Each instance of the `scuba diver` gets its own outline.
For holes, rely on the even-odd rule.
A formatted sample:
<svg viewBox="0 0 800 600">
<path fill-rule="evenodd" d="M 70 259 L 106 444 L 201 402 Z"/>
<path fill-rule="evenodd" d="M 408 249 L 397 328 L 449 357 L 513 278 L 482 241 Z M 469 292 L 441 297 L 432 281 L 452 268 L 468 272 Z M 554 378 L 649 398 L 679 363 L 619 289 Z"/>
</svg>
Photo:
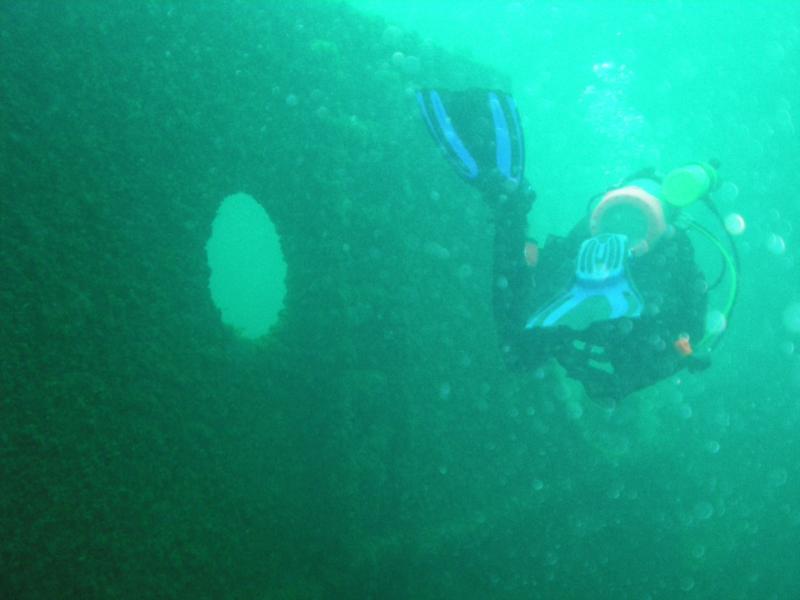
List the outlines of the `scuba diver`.
<svg viewBox="0 0 800 600">
<path fill-rule="evenodd" d="M 661 178 L 653 168 L 643 169 L 590 201 L 587 213 L 565 237 L 550 235 L 541 248 L 527 236 L 527 216 L 536 196 L 524 176 L 525 144 L 515 99 L 502 91 L 475 89 L 459 91 L 424 89 L 416 93 L 421 113 L 431 135 L 462 178 L 477 188 L 491 209 L 495 226 L 493 296 L 495 322 L 506 363 L 514 369 L 536 369 L 554 357 L 571 378 L 581 381 L 589 397 L 612 405 L 628 395 L 687 368 L 692 373 L 709 367 L 708 351 L 720 340 L 721 331 L 706 334 L 705 327 L 709 291 L 721 282 L 727 269 L 731 277 L 730 293 L 722 314 L 727 323 L 735 302 L 738 259 L 732 239 L 730 252 L 712 233 L 681 210 L 695 201 L 702 200 L 721 221 L 710 195 L 718 184 L 717 164 L 698 163 L 684 166 Z M 725 268 L 710 285 L 696 263 L 688 231 L 694 231 L 711 241 L 723 257 Z"/>
</svg>

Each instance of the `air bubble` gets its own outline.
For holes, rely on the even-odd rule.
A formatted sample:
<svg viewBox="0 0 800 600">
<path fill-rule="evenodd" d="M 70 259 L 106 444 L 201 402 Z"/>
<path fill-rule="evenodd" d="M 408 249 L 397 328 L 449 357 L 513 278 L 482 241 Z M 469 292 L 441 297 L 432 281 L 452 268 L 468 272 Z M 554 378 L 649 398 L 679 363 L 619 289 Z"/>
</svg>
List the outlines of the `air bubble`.
<svg viewBox="0 0 800 600">
<path fill-rule="evenodd" d="M 471 265 L 467 263 L 460 265 L 457 271 L 457 276 L 461 279 L 467 279 L 471 277 L 473 273 L 473 269 Z"/>
<path fill-rule="evenodd" d="M 725 204 L 733 203 L 737 198 L 739 194 L 738 186 L 732 182 L 726 181 L 720 187 L 714 194 L 714 199 L 721 203 L 727 203 Z"/>
<path fill-rule="evenodd" d="M 402 64 L 402 69 L 405 74 L 410 76 L 417 75 L 420 71 L 420 59 L 415 56 L 406 56 Z"/>
<path fill-rule="evenodd" d="M 693 415 L 693 410 L 690 404 L 686 403 L 682 403 L 678 409 L 679 416 L 685 420 L 690 419 Z"/>
<path fill-rule="evenodd" d="M 710 519 L 713 515 L 714 509 L 711 503 L 707 501 L 702 501 L 695 504 L 693 511 L 694 516 L 697 520 L 704 521 Z"/>
<path fill-rule="evenodd" d="M 707 314 L 706 321 L 706 331 L 711 334 L 717 335 L 725 331 L 727 327 L 727 319 L 721 311 L 717 310 L 712 310 Z M 799 314 L 798 318 L 800 318 Z"/>
<path fill-rule="evenodd" d="M 786 250 L 786 246 L 785 241 L 783 237 L 775 233 L 771 233 L 767 238 L 766 243 L 767 250 L 774 255 L 779 256 L 784 254 Z"/>
<path fill-rule="evenodd" d="M 738 236 L 745 232 L 746 226 L 744 218 L 739 213 L 730 213 L 725 218 L 724 222 L 726 230 L 732 235 Z"/>
<path fill-rule="evenodd" d="M 800 302 L 794 302 L 785 308 L 783 312 L 783 321 L 784 325 L 789 332 L 795 334 L 800 334 Z"/>
<path fill-rule="evenodd" d="M 772 487 L 780 487 L 786 484 L 788 477 L 788 473 L 786 469 L 781 467 L 779 467 L 772 470 L 769 475 L 769 485 Z"/>
</svg>

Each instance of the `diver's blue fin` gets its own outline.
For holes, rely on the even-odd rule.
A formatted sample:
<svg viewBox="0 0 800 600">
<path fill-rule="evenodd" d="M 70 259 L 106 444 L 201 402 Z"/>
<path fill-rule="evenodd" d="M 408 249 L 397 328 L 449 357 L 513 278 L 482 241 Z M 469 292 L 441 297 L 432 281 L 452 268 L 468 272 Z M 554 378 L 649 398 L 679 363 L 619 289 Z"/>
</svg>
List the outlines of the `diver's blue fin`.
<svg viewBox="0 0 800 600">
<path fill-rule="evenodd" d="M 499 183 L 512 191 L 518 187 L 524 176 L 524 139 L 517 107 L 513 97 L 501 91 L 476 89 L 453 91 L 422 89 L 416 93 L 421 112 L 431 135 L 463 178 L 481 188 Z"/>
<path fill-rule="evenodd" d="M 578 255 L 574 280 L 571 288 L 554 299 L 534 313 L 527 323 L 526 329 L 566 326 L 576 330 L 583 330 L 596 322 L 624 318 L 639 318 L 644 307 L 644 301 L 629 276 L 626 264 L 629 254 L 627 237 L 620 234 L 603 234 L 586 239 L 581 245 Z"/>
</svg>

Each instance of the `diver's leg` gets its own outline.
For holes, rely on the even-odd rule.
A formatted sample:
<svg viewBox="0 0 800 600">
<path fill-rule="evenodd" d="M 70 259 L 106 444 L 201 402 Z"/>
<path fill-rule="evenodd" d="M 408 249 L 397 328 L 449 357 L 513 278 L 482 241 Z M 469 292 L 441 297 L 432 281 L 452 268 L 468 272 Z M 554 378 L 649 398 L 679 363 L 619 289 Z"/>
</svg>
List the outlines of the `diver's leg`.
<svg viewBox="0 0 800 600">
<path fill-rule="evenodd" d="M 484 194 L 487 201 L 493 209 L 495 230 L 494 234 L 493 301 L 494 317 L 503 354 L 511 366 L 519 362 L 518 346 L 522 336 L 530 305 L 529 301 L 533 286 L 531 270 L 525 259 L 525 250 L 527 227 L 527 215 L 535 198 L 535 194 L 524 180 L 520 189 L 512 194 L 502 194 L 498 195 Z"/>
<path fill-rule="evenodd" d="M 430 133 L 462 178 L 479 189 L 494 215 L 495 229 L 493 290 L 495 320 L 501 343 L 510 357 L 524 329 L 528 295 L 532 284 L 530 273 L 524 258 L 527 213 L 535 197 L 524 178 L 525 157 L 523 133 L 516 103 L 511 95 L 498 90 L 474 89 L 455 91 L 436 89 L 420 89 L 416 94 L 421 113 Z"/>
</svg>

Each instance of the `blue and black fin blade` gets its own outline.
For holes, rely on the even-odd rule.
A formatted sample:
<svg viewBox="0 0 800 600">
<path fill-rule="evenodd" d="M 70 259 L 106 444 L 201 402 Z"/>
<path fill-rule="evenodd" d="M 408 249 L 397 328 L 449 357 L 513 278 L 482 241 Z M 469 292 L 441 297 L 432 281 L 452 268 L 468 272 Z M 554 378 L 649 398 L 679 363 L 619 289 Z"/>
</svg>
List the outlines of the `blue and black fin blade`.
<svg viewBox="0 0 800 600">
<path fill-rule="evenodd" d="M 416 94 L 422 115 L 433 138 L 442 149 L 461 177 L 481 188 L 491 187 L 499 183 L 514 190 L 524 178 L 525 153 L 523 132 L 516 103 L 511 95 L 498 90 L 471 89 L 462 91 L 421 89 Z"/>
</svg>

